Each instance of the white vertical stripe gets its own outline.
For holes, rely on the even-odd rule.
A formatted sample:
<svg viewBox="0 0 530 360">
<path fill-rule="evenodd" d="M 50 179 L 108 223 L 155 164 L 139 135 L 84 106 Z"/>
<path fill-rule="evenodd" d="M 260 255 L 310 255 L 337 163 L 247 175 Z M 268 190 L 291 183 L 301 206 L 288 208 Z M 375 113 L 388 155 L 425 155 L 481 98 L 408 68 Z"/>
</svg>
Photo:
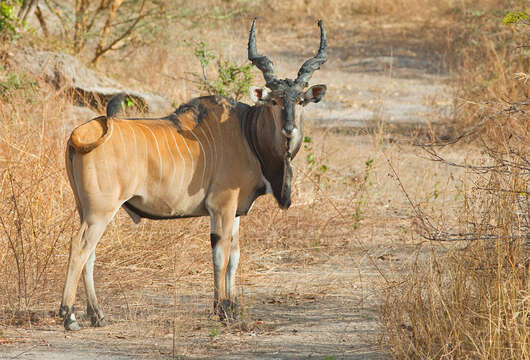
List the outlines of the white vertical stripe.
<svg viewBox="0 0 530 360">
<path fill-rule="evenodd" d="M 138 158 L 139 154 L 136 136 L 136 133 L 134 127 L 128 120 L 127 122 L 123 122 L 128 126 L 132 133 L 133 142 L 134 164 L 135 162 L 134 168 L 135 172 L 135 176 L 138 177 L 139 173 L 138 172 Z M 137 181 L 139 180 L 138 178 Z"/>
<path fill-rule="evenodd" d="M 124 137 L 123 136 L 122 131 L 119 124 L 118 125 L 116 121 L 114 123 L 114 129 L 117 129 L 122 143 L 123 153 L 125 156 L 126 159 L 127 157 L 127 149 L 125 145 Z M 119 167 L 116 167 L 116 170 L 118 171 Z"/>
<path fill-rule="evenodd" d="M 181 138 L 183 142 L 187 149 L 190 156 L 191 163 L 191 167 L 189 172 L 190 174 L 190 183 L 193 176 L 194 168 L 193 156 L 185 138 L 181 136 Z"/>
<path fill-rule="evenodd" d="M 145 174 L 146 178 L 144 181 L 144 186 L 145 184 L 145 182 L 149 179 L 147 179 L 149 176 L 148 152 L 148 148 L 147 139 L 144 132 L 142 130 L 141 132 L 143 139 L 144 137 L 145 157 L 145 164 L 146 170 Z"/>
<path fill-rule="evenodd" d="M 203 171 L 201 179 L 201 186 L 203 185 L 204 177 L 206 169 L 206 157 L 203 145 L 199 138 L 194 134 L 192 130 L 189 131 L 197 141 L 199 143 L 201 150 L 203 154 L 203 160 L 204 158 L 203 165 Z"/>
<path fill-rule="evenodd" d="M 174 130 L 175 132 L 176 128 L 170 128 L 170 130 L 169 130 L 173 139 L 175 146 L 184 165 L 184 169 L 180 169 L 182 170 L 182 174 L 181 172 L 180 177 L 179 188 L 177 189 L 179 192 L 183 190 L 183 188 L 182 188 L 184 176 L 186 172 L 186 162 L 184 156 L 183 156 L 179 147 L 177 143 L 176 139 L 174 135 Z"/>
<path fill-rule="evenodd" d="M 211 146 L 211 151 L 212 149 L 213 155 L 211 161 L 213 161 L 213 164 L 212 175 L 216 173 L 218 159 L 217 158 L 217 151 L 215 139 L 213 136 L 213 134 L 209 126 L 207 121 L 203 121 L 207 129 L 209 134 L 212 141 L 213 146 Z"/>
<path fill-rule="evenodd" d="M 119 125 L 117 127 L 117 122 L 114 122 L 114 128 L 118 130 L 121 142 L 122 142 L 122 147 L 123 145 L 125 156 L 127 152 L 125 148 L 125 144 L 124 139 L 122 133 L 122 132 Z"/>
<path fill-rule="evenodd" d="M 172 152 L 169 144 L 167 132 L 172 130 L 170 129 L 165 128 L 164 134 L 165 136 L 167 148 L 171 156 L 173 166 L 170 179 L 171 181 L 171 186 L 173 183 L 173 181 L 175 177 L 176 169 L 177 164 L 174 156 L 173 151 Z"/>
<path fill-rule="evenodd" d="M 151 134 L 155 142 L 156 147 L 159 157 L 159 183 L 158 188 L 161 189 L 161 185 L 163 172 L 163 163 L 159 146 L 158 141 L 155 135 L 151 129 L 150 128 L 150 127 L 139 123 L 138 125 L 143 127 L 147 129 Z"/>
<path fill-rule="evenodd" d="M 210 176 L 210 180 L 213 174 L 213 167 L 215 164 L 213 160 L 214 159 L 213 152 L 213 147 L 211 143 L 210 144 L 210 140 L 202 128 L 201 126 L 199 129 L 206 140 L 207 142 L 208 149 L 210 150 L 209 153 L 210 156 L 209 163 L 211 169 Z M 209 179 L 208 178 L 207 183 L 209 183 Z M 206 157 L 205 159 L 205 164 L 206 162 Z"/>
</svg>

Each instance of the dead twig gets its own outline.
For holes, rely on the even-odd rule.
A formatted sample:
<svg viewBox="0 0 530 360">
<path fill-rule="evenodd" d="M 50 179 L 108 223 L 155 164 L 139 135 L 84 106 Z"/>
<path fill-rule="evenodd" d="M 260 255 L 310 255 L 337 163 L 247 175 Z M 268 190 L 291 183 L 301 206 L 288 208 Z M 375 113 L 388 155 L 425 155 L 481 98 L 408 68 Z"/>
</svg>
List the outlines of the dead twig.
<svg viewBox="0 0 530 360">
<path fill-rule="evenodd" d="M 526 110 L 520 109 L 520 107 L 525 106 L 530 106 L 530 99 L 520 102 L 509 102 L 510 106 L 495 113 L 482 117 L 479 122 L 466 131 L 462 134 L 453 139 L 445 141 L 434 142 L 428 143 L 414 143 L 413 145 L 425 148 L 426 147 L 433 147 L 435 146 L 442 147 L 456 143 L 462 139 L 478 132 L 488 122 L 492 120 L 497 118 L 502 115 L 512 115 L 518 113 L 522 114 L 526 114 Z"/>
<path fill-rule="evenodd" d="M 425 214 L 420 206 L 414 203 L 405 188 L 400 178 L 388 157 L 384 153 L 384 155 L 395 178 L 401 190 L 414 211 L 417 219 L 419 222 L 421 228 L 416 231 L 421 237 L 427 240 L 441 242 L 472 241 L 494 240 L 501 239 L 509 240 L 524 239 L 530 239 L 530 229 L 526 229 L 527 233 L 524 233 L 525 228 L 522 229 L 523 231 L 521 235 L 505 236 L 506 235 L 488 234 L 480 235 L 475 232 L 463 233 L 450 233 L 442 230 L 433 225 L 428 216 Z"/>
</svg>

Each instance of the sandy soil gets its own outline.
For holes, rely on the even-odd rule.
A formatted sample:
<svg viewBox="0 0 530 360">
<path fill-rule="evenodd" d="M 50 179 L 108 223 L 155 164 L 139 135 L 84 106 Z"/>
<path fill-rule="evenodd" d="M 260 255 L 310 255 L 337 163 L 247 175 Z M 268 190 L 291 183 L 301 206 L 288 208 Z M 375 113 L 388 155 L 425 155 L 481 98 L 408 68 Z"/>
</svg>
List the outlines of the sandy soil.
<svg viewBox="0 0 530 360">
<path fill-rule="evenodd" d="M 202 318 L 191 333 L 181 333 L 177 327 L 175 338 L 175 358 L 184 359 L 192 358 L 245 359 L 282 359 L 323 358 L 329 356 L 352 359 L 382 359 L 387 358 L 378 343 L 379 335 L 377 320 L 379 300 L 372 286 L 380 281 L 378 274 L 357 254 L 347 258 L 335 258 L 330 262 L 292 269 L 285 265 L 281 271 L 265 274 L 253 279 L 254 285 L 246 287 L 247 313 L 252 320 L 226 327 L 218 323 L 210 312 L 211 300 L 207 294 L 189 294 L 179 297 L 179 307 L 191 307 L 191 318 Z M 173 357 L 173 334 L 170 321 L 166 334 L 157 339 L 149 334 L 144 338 L 134 322 L 121 320 L 101 329 L 88 328 L 76 333 L 65 333 L 60 323 L 30 328 L 11 328 L 4 330 L 4 337 L 14 339 L 15 343 L 1 346 L 0 358 L 32 359 L 161 359 Z M 343 290 L 323 295 L 308 291 L 308 287 L 317 287 L 329 282 L 344 284 Z M 273 289 L 259 288 L 260 277 L 267 277 L 267 282 L 278 285 Z M 171 313 L 171 299 L 166 299 L 169 304 L 159 306 L 157 311 Z M 192 305 L 197 299 L 200 304 Z M 345 261 L 341 265 L 336 261 Z"/>
</svg>

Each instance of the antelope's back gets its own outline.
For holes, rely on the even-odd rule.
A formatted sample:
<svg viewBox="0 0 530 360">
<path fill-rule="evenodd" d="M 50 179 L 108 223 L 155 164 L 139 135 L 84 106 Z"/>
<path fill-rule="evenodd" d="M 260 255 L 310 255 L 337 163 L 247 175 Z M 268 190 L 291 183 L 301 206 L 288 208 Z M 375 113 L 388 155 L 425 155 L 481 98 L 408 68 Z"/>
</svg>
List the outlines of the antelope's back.
<svg viewBox="0 0 530 360">
<path fill-rule="evenodd" d="M 245 152 L 239 119 L 234 109 L 236 105 L 223 98 L 213 97 L 204 97 L 195 99 L 179 108 L 172 114 L 162 119 L 127 119 L 98 117 L 76 128 L 70 138 L 67 165 L 75 183 L 72 187 L 91 203 L 102 197 L 107 200 L 126 201 L 139 211 L 161 217 L 207 215 L 204 205 L 204 198 L 214 182 L 218 186 L 235 174 L 227 173 L 224 164 L 229 163 L 228 167 L 233 169 L 238 157 Z"/>
</svg>

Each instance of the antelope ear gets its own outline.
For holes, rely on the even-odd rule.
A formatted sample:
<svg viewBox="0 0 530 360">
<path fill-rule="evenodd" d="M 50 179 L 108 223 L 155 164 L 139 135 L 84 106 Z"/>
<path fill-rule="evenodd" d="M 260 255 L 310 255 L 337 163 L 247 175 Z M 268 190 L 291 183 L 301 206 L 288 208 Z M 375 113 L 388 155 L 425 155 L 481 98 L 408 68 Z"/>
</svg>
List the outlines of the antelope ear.
<svg viewBox="0 0 530 360">
<path fill-rule="evenodd" d="M 268 88 L 257 87 L 251 86 L 250 89 L 250 96 L 252 100 L 256 103 L 259 103 L 268 100 L 269 96 L 271 92 Z"/>
<path fill-rule="evenodd" d="M 310 102 L 318 103 L 324 96 L 327 88 L 326 85 L 320 84 L 319 85 L 315 85 L 311 87 L 304 93 L 303 97 L 304 101 L 303 100 L 303 105 L 305 105 Z"/>
</svg>

